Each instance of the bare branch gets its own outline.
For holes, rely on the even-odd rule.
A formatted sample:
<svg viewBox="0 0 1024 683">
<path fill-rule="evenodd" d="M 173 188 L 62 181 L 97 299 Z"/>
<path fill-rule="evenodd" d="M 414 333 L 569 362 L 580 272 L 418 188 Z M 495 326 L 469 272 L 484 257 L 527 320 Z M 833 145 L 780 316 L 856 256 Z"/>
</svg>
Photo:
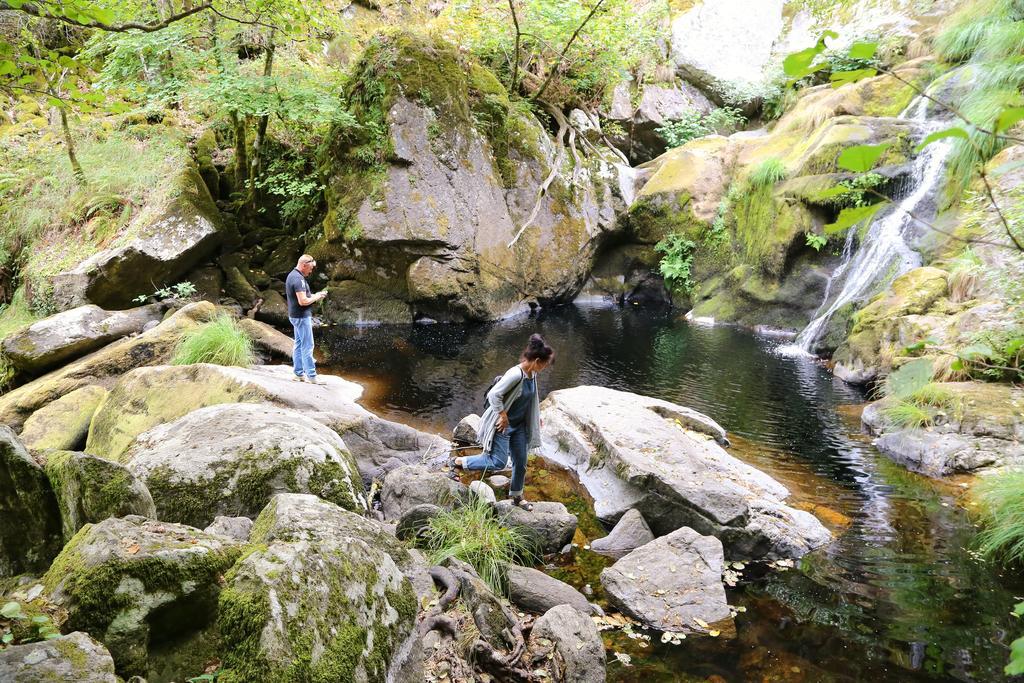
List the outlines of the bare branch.
<svg viewBox="0 0 1024 683">
<path fill-rule="evenodd" d="M 517 87 L 521 45 L 521 32 L 519 23 L 513 0 L 508 0 L 508 3 L 512 18 L 515 30 L 515 42 L 513 64 L 513 71 L 509 88 L 509 93 L 514 95 Z"/>
<path fill-rule="evenodd" d="M 1008 237 L 1018 250 L 1024 252 L 1024 246 L 1016 236 L 1012 230 L 1008 220 L 995 199 L 992 186 L 989 181 L 983 165 L 979 172 L 979 174 L 985 188 L 986 194 L 990 203 L 994 209 Z"/>
<path fill-rule="evenodd" d="M 538 189 L 536 203 L 527 219 L 507 246 L 511 249 L 529 226 L 533 223 L 539 212 L 544 197 L 551 184 L 559 174 L 565 151 L 563 140 L 569 125 L 564 115 L 554 107 L 542 102 L 558 123 L 559 127 L 556 137 L 557 150 L 551 165 L 551 170 L 548 176 Z"/>
<path fill-rule="evenodd" d="M 0 0 L 0 10 L 16 11 L 40 18 L 56 20 L 66 24 L 92 29 L 96 29 L 109 32 L 127 32 L 131 31 L 154 32 L 165 28 L 171 24 L 203 11 L 212 8 L 212 2 L 207 2 L 172 15 L 161 21 L 148 23 L 132 22 L 117 24 L 110 24 L 94 21 L 80 21 L 62 14 L 48 12 L 45 7 L 34 3 L 30 3 L 14 6 L 4 0 Z"/>
</svg>

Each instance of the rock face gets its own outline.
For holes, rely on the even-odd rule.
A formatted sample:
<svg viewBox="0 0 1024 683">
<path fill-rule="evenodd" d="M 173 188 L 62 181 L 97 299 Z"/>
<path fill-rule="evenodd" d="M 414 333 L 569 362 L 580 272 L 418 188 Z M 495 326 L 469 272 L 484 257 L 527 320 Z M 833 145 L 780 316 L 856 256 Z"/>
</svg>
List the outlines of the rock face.
<svg viewBox="0 0 1024 683">
<path fill-rule="evenodd" d="M 472 445 L 477 444 L 477 434 L 479 430 L 481 419 L 480 415 L 471 414 L 461 419 L 454 429 L 452 437 L 454 442 L 461 445 Z"/>
<path fill-rule="evenodd" d="M 209 525 L 217 515 L 256 517 L 276 493 L 312 493 L 351 510 L 364 511 L 368 508 L 363 485 L 354 461 L 340 437 L 319 423 L 297 412 L 264 405 L 228 404 L 207 407 L 190 413 L 176 421 L 155 427 L 139 436 L 121 458 L 128 469 L 146 484 L 152 495 L 160 519 L 202 527 Z"/>
<path fill-rule="evenodd" d="M 238 320 L 239 327 L 253 340 L 255 346 L 267 353 L 291 359 L 293 351 L 293 339 L 266 324 L 259 321 L 244 317 Z"/>
<path fill-rule="evenodd" d="M 157 515 L 153 500 L 146 486 L 128 470 L 119 464 L 104 459 L 77 452 L 57 451 L 48 453 L 45 470 L 60 509 L 64 540 L 69 541 L 76 532 L 87 523 L 98 523 L 108 518 L 135 515 L 156 519 Z"/>
<path fill-rule="evenodd" d="M 601 582 L 612 604 L 624 613 L 656 630 L 678 632 L 705 632 L 717 623 L 731 620 L 722 579 L 724 560 L 722 544 L 715 537 L 701 535 L 689 528 L 683 527 L 632 552 L 601 572 Z M 710 627 L 701 626 L 696 619 L 706 622 Z"/>
<path fill-rule="evenodd" d="M 606 680 L 606 657 L 602 640 L 595 624 L 589 617 L 567 605 L 560 605 L 552 608 L 535 622 L 531 634 L 527 657 L 536 666 L 547 665 L 549 679 L 563 683 L 599 683 Z"/>
<path fill-rule="evenodd" d="M 89 385 L 76 390 L 52 402 L 34 413 L 26 420 L 20 437 L 28 449 L 35 450 L 74 450 L 84 447 L 93 415 L 108 393 L 106 389 L 97 385 Z"/>
<path fill-rule="evenodd" d="M 216 516 L 212 524 L 204 529 L 205 533 L 224 536 L 230 538 L 243 542 L 248 540 L 253 524 L 253 520 L 246 517 L 238 517 Z"/>
<path fill-rule="evenodd" d="M 54 298 L 61 308 L 66 309 L 88 303 L 114 308 L 128 307 L 136 296 L 150 294 L 154 289 L 174 282 L 212 253 L 220 241 L 219 227 L 220 215 L 195 165 L 189 165 L 175 181 L 181 193 L 162 215 L 150 224 L 139 229 L 135 239 L 123 246 L 99 252 L 68 271 L 54 277 Z"/>
<path fill-rule="evenodd" d="M 43 681 L 58 683 L 118 683 L 113 660 L 104 647 L 82 632 L 74 632 L 58 639 L 12 646 L 0 651 L 0 679 L 8 683 L 37 683 Z"/>
<path fill-rule="evenodd" d="M 941 477 L 994 467 L 1017 466 L 1024 464 L 1024 390 L 1007 385 L 973 382 L 941 383 L 937 385 L 951 394 L 956 405 L 940 424 L 923 429 L 898 429 L 886 420 L 885 409 L 894 399 L 886 398 L 868 405 L 862 415 L 862 420 L 872 434 L 879 435 L 874 444 L 885 455 L 910 469 L 932 477 Z"/>
<path fill-rule="evenodd" d="M 109 388 L 124 374 L 137 367 L 167 362 L 184 332 L 210 320 L 216 313 L 216 308 L 208 302 L 199 302 L 185 307 L 154 328 L 135 337 L 117 342 L 12 391 L 0 398 L 0 422 L 19 429 L 31 413 L 81 387 L 96 384 Z"/>
<path fill-rule="evenodd" d="M 571 586 L 538 570 L 511 564 L 507 569 L 507 576 L 510 600 L 520 608 L 540 615 L 559 605 L 567 605 L 585 615 L 591 615 L 592 609 L 585 596 Z"/>
<path fill-rule="evenodd" d="M 533 509 L 529 511 L 507 500 L 496 503 L 495 510 L 498 518 L 504 526 L 516 529 L 524 535 L 535 551 L 544 554 L 556 553 L 572 540 L 578 521 L 577 517 L 569 512 L 562 503 L 545 501 L 532 503 Z"/>
<path fill-rule="evenodd" d="M 3 339 L 2 347 L 4 355 L 20 370 L 31 373 L 39 373 L 95 350 L 122 337 L 141 332 L 147 323 L 161 320 L 163 309 L 162 305 L 154 304 L 125 311 L 106 311 L 94 305 L 86 305 L 51 316 L 22 329 Z"/>
<path fill-rule="evenodd" d="M 441 473 L 428 470 L 420 466 L 406 465 L 391 471 L 386 475 L 381 490 L 381 503 L 386 520 L 397 520 L 414 507 L 424 504 L 431 504 L 443 508 L 448 508 L 467 499 L 467 490 L 465 486 Z"/>
<path fill-rule="evenodd" d="M 625 132 L 623 140 L 613 140 L 633 163 L 642 163 L 650 160 L 665 152 L 667 143 L 658 132 L 658 128 L 692 113 L 707 114 L 714 108 L 713 103 L 697 88 L 685 81 L 668 83 L 652 83 L 641 86 L 638 93 L 632 93 L 628 82 L 620 83 L 613 91 L 611 106 L 606 117 L 620 125 Z M 634 108 L 634 98 L 638 103 Z"/>
<path fill-rule="evenodd" d="M 0 577 L 12 576 L 24 572 L 42 572 L 61 548 L 60 515 L 53 493 L 42 469 L 31 457 L 9 427 L 0 424 Z"/>
<path fill-rule="evenodd" d="M 69 613 L 64 629 L 86 631 L 109 649 L 121 677 L 147 674 L 149 650 L 158 646 L 164 640 L 177 638 L 206 626 L 213 615 L 220 586 L 218 577 L 228 569 L 238 556 L 239 550 L 220 537 L 209 535 L 190 527 L 131 516 L 124 518 L 112 518 L 95 525 L 85 525 L 61 552 L 43 579 L 48 598 Z"/>
<path fill-rule="evenodd" d="M 654 540 L 654 536 L 640 512 L 634 509 L 630 509 L 621 517 L 612 530 L 606 537 L 593 540 L 590 544 L 592 551 L 618 559 L 635 549 L 649 542 Z"/>
<path fill-rule="evenodd" d="M 664 401 L 599 387 L 586 386 L 552 392 L 542 406 L 547 457 L 575 471 L 595 501 L 597 517 L 608 522 L 616 521 L 631 508 L 638 510 L 656 535 L 663 535 L 685 526 L 720 538 L 731 558 L 797 557 L 830 541 L 831 535 L 812 514 L 784 505 L 789 492 L 772 478 L 730 456 L 716 441 L 728 443 L 721 427 L 701 413 Z"/>
<path fill-rule="evenodd" d="M 511 250 L 508 245 L 534 209 L 537 191 L 553 163 L 555 149 L 536 119 L 513 108 L 501 83 L 486 69 L 461 57 L 451 45 L 403 32 L 373 39 L 355 72 L 381 74 L 382 91 L 358 97 L 353 111 L 360 122 L 385 122 L 387 138 L 340 143 L 324 153 L 323 167 L 329 179 L 326 194 L 328 213 L 323 224 L 323 237 L 309 249 L 328 265 L 332 289 L 347 293 L 325 307 L 326 315 L 341 322 L 436 320 L 489 320 L 527 311 L 527 303 L 570 301 L 582 286 L 595 252 L 615 227 L 614 168 L 607 162 L 587 162 L 571 192 L 565 180 L 558 177 L 542 200 L 534 221 Z M 354 152 L 377 154 L 383 163 L 369 168 Z"/>
<path fill-rule="evenodd" d="M 252 537 L 253 551 L 242 559 L 226 577 L 227 585 L 221 596 L 218 623 L 223 638 L 225 675 L 231 680 L 250 681 L 269 680 L 383 681 L 403 663 L 411 649 L 417 606 L 414 591 L 382 544 L 387 532 L 367 536 L 364 529 L 372 523 L 313 496 L 278 495 L 257 520 Z"/>
</svg>

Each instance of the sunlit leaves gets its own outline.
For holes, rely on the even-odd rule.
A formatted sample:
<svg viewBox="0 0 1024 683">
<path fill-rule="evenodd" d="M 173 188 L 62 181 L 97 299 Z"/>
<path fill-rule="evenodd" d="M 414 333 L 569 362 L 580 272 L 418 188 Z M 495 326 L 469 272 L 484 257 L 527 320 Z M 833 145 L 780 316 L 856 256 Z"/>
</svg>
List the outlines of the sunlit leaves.
<svg viewBox="0 0 1024 683">
<path fill-rule="evenodd" d="M 824 225 L 825 234 L 832 234 L 844 231 L 850 228 L 860 224 L 873 218 L 876 213 L 889 204 L 889 201 L 882 201 L 877 203 L 859 207 L 852 207 L 843 209 L 834 223 Z"/>
<path fill-rule="evenodd" d="M 869 60 L 875 57 L 878 46 L 878 42 L 856 42 L 849 48 L 848 55 L 851 59 L 864 60 Z"/>
<path fill-rule="evenodd" d="M 1024 107 L 1009 107 L 1002 110 L 996 119 L 995 124 L 995 132 L 1000 133 L 1005 132 L 1024 119 Z"/>
<path fill-rule="evenodd" d="M 860 145 L 848 147 L 841 152 L 838 159 L 838 166 L 845 170 L 857 173 L 867 172 L 872 169 L 879 159 L 891 145 L 891 143 L 881 143 L 876 145 Z"/>
<path fill-rule="evenodd" d="M 908 398 L 933 380 L 934 372 L 934 367 L 932 359 L 926 358 L 918 358 L 906 363 L 892 373 L 886 380 L 886 391 L 887 395 L 900 399 Z"/>
<path fill-rule="evenodd" d="M 877 70 L 873 68 L 856 69 L 858 70 L 833 72 L 829 77 L 833 87 L 838 87 L 877 75 Z"/>
<path fill-rule="evenodd" d="M 915 149 L 916 152 L 919 152 L 929 145 L 939 140 L 951 138 L 957 138 L 966 140 L 970 137 L 967 131 L 959 127 L 953 127 L 935 132 L 927 136 Z"/>
</svg>

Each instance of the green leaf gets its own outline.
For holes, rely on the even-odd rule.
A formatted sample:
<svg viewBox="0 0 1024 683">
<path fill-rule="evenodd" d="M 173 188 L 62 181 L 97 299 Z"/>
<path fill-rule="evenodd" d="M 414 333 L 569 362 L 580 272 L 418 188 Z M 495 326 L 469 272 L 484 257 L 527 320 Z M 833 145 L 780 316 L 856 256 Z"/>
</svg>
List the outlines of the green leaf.
<svg viewBox="0 0 1024 683">
<path fill-rule="evenodd" d="M 20 620 L 26 618 L 26 615 L 23 613 L 21 604 L 15 601 L 9 601 L 0 608 L 0 616 L 9 619 L 13 619 Z"/>
<path fill-rule="evenodd" d="M 900 399 L 907 398 L 932 381 L 934 375 L 933 362 L 930 358 L 920 358 L 908 362 L 892 373 L 887 380 L 888 394 Z"/>
<path fill-rule="evenodd" d="M 953 371 L 964 371 L 964 362 L 958 358 L 952 362 L 950 366 Z"/>
<path fill-rule="evenodd" d="M 52 633 L 47 633 L 44 637 L 45 640 L 52 640 L 57 639 L 62 637 L 62 634 L 58 633 L 59 632 L 56 632 Z"/>
<path fill-rule="evenodd" d="M 830 80 L 834 89 L 844 85 L 877 75 L 877 70 L 873 68 L 865 68 L 856 70 L 848 71 L 835 72 L 830 75 Z"/>
<path fill-rule="evenodd" d="M 848 55 L 851 59 L 864 60 L 870 60 L 875 56 L 878 46 L 878 42 L 855 42 L 849 49 Z"/>
<path fill-rule="evenodd" d="M 1012 612 L 1012 615 L 1017 617 L 1024 616 L 1024 601 L 1016 604 Z"/>
<path fill-rule="evenodd" d="M 847 195 L 850 192 L 849 188 L 841 186 L 836 186 L 818 193 L 817 192 L 813 197 L 814 202 L 824 201 L 830 199 Z"/>
<path fill-rule="evenodd" d="M 827 235 L 841 232 L 872 218 L 880 209 L 889 204 L 887 200 L 870 205 L 861 207 L 851 207 L 842 210 L 834 223 L 828 224 L 823 227 Z"/>
<path fill-rule="evenodd" d="M 957 354 L 960 359 L 969 361 L 974 360 L 979 360 L 992 357 L 994 354 L 993 349 L 988 344 L 973 344 L 958 350 Z"/>
<path fill-rule="evenodd" d="M 0 75 L 6 75 L 10 74 L 14 77 L 18 77 L 21 73 L 14 61 L 6 60 L 0 62 Z"/>
<path fill-rule="evenodd" d="M 995 132 L 1000 133 L 1008 130 L 1021 120 L 1024 120 L 1024 107 L 1009 107 L 1002 110 L 996 119 L 995 126 Z"/>
<path fill-rule="evenodd" d="M 876 145 L 858 145 L 847 148 L 839 155 L 838 166 L 845 170 L 858 173 L 869 171 L 892 143 L 887 142 Z"/>
<path fill-rule="evenodd" d="M 929 346 L 934 346 L 939 344 L 939 341 L 933 338 L 927 338 L 927 339 L 919 341 L 915 343 L 904 347 L 904 354 L 909 355 L 924 350 Z"/>
<path fill-rule="evenodd" d="M 806 74 L 809 67 L 814 60 L 822 51 L 817 45 L 791 54 L 784 59 L 783 68 L 786 75 L 793 78 L 799 78 Z"/>
<path fill-rule="evenodd" d="M 1010 648 L 1010 662 L 1005 666 L 1004 671 L 1007 675 L 1017 675 L 1024 674 L 1024 637 L 1020 637 L 1012 642 Z"/>
<path fill-rule="evenodd" d="M 42 615 L 37 615 L 31 618 L 32 623 L 39 624 L 45 624 L 49 622 L 49 617 Z"/>
<path fill-rule="evenodd" d="M 1 639 L 4 645 L 12 643 L 14 639 L 14 635 L 8 632 L 3 635 Z"/>
<path fill-rule="evenodd" d="M 932 143 L 939 140 L 953 137 L 963 139 L 969 139 L 969 134 L 965 129 L 958 127 L 954 127 L 934 132 L 927 136 L 920 144 L 915 147 L 915 152 L 919 152 Z"/>
</svg>

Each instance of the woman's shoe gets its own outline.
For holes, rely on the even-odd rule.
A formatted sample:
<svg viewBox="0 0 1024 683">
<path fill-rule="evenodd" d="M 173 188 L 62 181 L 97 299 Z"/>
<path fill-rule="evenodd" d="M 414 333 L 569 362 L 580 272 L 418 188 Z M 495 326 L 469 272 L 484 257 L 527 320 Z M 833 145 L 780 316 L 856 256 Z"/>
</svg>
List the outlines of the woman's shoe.
<svg viewBox="0 0 1024 683">
<path fill-rule="evenodd" d="M 516 496 L 511 498 L 514 505 L 523 509 L 527 511 L 533 511 L 533 504 L 527 501 L 521 496 Z"/>
</svg>

